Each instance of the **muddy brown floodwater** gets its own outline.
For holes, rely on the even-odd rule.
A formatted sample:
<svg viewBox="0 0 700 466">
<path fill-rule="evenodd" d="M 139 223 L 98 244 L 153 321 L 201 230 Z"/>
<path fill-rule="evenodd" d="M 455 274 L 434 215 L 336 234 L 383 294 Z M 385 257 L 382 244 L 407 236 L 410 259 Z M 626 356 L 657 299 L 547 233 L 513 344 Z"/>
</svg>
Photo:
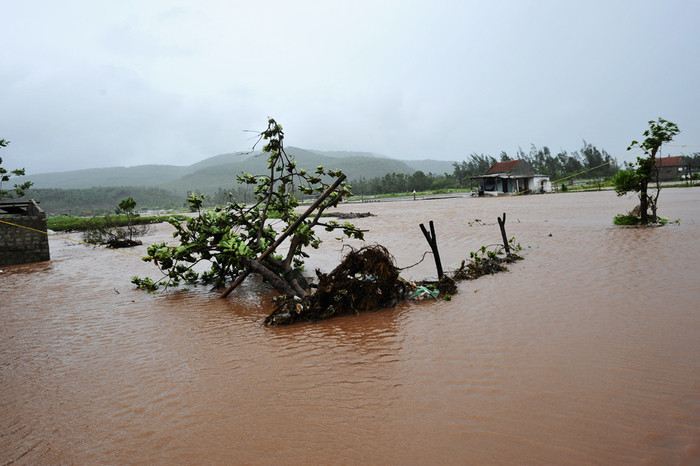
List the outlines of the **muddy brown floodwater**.
<svg viewBox="0 0 700 466">
<path fill-rule="evenodd" d="M 140 260 L 146 246 L 130 250 L 137 256 L 90 248 L 52 236 L 51 262 L 3 267 L 0 280 L 0 464 L 311 464 L 699 464 L 700 452 L 700 189 L 664 189 L 660 199 L 661 213 L 681 224 L 645 229 L 612 227 L 612 216 L 631 209 L 636 201 L 607 191 L 490 199 L 465 198 L 342 205 L 344 211 L 371 211 L 377 216 L 358 219 L 368 242 L 386 245 L 401 268 L 416 263 L 429 248 L 418 225 L 434 219 L 443 264 L 453 269 L 481 245 L 500 242 L 497 216 L 507 212 L 506 230 L 524 247 L 524 259 L 504 273 L 459 283 L 459 293 L 449 302 L 405 303 L 389 310 L 276 329 L 260 326 L 271 309 L 267 287 L 251 279 L 224 301 L 204 287 L 154 294 L 135 290 L 129 279 L 134 275 L 157 277 L 157 268 Z M 307 267 L 329 271 L 339 262 L 342 246 L 330 233 L 319 251 L 313 251 Z M 418 280 L 436 275 L 431 257 L 401 275 Z M 171 238 L 169 225 L 160 225 L 144 242 Z"/>
</svg>

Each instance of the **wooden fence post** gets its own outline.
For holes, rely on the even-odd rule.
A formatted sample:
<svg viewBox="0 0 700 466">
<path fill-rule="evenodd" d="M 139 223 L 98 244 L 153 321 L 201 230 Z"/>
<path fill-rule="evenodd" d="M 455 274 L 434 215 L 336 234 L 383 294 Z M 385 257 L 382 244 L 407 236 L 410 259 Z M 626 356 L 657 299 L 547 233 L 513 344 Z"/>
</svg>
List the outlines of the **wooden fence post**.
<svg viewBox="0 0 700 466">
<path fill-rule="evenodd" d="M 438 279 L 441 279 L 444 275 L 440 258 L 436 240 L 436 237 L 433 220 L 429 221 L 430 233 L 428 232 L 423 224 L 420 224 L 420 227 L 424 235 L 430 246 L 433 253 L 438 275 Z"/>
<path fill-rule="evenodd" d="M 506 214 L 505 211 L 503 214 L 503 218 L 499 217 L 498 216 L 498 221 L 500 229 L 502 236 L 504 247 L 506 251 L 507 254 L 510 254 L 509 242 L 508 242 L 506 233 L 505 228 Z"/>
</svg>

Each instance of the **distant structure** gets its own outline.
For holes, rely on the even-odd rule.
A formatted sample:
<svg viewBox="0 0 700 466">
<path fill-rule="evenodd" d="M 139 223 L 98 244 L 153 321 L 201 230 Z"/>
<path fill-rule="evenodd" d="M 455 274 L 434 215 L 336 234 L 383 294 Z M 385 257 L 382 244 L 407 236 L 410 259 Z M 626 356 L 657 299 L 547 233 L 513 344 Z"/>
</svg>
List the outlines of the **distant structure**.
<svg viewBox="0 0 700 466">
<path fill-rule="evenodd" d="M 676 156 L 670 157 L 655 158 L 655 163 L 657 170 L 659 181 L 672 181 L 680 179 L 683 176 L 688 174 L 688 167 L 684 164 L 684 160 L 682 156 Z"/>
<path fill-rule="evenodd" d="M 47 233 L 46 215 L 35 200 L 17 202 L 0 202 L 0 265 L 10 265 L 51 260 Z"/>
<path fill-rule="evenodd" d="M 476 180 L 479 184 L 479 195 L 489 195 L 494 196 L 519 193 L 540 193 L 551 192 L 551 183 L 548 176 L 536 174 L 530 164 L 523 159 L 495 163 L 491 167 L 484 175 L 471 177 L 472 181 Z"/>
</svg>

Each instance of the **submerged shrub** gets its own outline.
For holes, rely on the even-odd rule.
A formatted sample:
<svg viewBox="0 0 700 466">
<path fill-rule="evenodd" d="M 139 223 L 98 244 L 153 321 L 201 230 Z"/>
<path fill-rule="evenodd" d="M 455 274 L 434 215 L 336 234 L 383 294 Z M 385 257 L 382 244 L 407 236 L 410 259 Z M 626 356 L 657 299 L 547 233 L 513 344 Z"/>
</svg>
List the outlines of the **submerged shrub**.
<svg viewBox="0 0 700 466">
<path fill-rule="evenodd" d="M 641 225 L 640 218 L 634 215 L 628 214 L 618 214 L 613 218 L 613 223 L 616 225 L 626 226 L 631 225 Z"/>
</svg>

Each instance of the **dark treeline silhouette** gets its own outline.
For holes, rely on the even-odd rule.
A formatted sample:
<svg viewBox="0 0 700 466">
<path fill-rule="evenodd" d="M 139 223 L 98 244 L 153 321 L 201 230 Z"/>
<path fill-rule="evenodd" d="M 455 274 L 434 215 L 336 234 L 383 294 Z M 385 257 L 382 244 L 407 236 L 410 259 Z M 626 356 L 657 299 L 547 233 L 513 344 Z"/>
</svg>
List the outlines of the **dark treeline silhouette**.
<svg viewBox="0 0 700 466">
<path fill-rule="evenodd" d="M 547 146 L 538 148 L 533 145 L 527 155 L 520 149 L 516 158 L 522 158 L 528 161 L 536 173 L 548 175 L 552 181 L 568 177 L 587 178 L 608 178 L 614 175 L 620 168 L 614 159 L 604 150 L 600 150 L 593 145 L 584 141 L 582 148 L 569 154 L 564 149 L 554 157 Z"/>
<path fill-rule="evenodd" d="M 369 179 L 362 178 L 351 181 L 352 191 L 354 195 L 367 195 L 384 194 L 408 192 L 413 190 L 420 191 L 435 189 L 440 189 L 451 187 L 453 183 L 452 174 L 446 174 L 438 175 L 431 173 L 426 174 L 419 170 L 410 175 L 402 173 L 395 173 L 387 174 L 383 176 Z"/>
<path fill-rule="evenodd" d="M 684 160 L 684 164 L 691 167 L 692 174 L 700 174 L 700 152 L 696 152 L 688 155 L 683 154 Z"/>
<path fill-rule="evenodd" d="M 472 185 L 471 177 L 482 175 L 496 162 L 522 159 L 528 162 L 537 174 L 548 175 L 553 183 L 562 179 L 586 178 L 608 178 L 614 175 L 620 168 L 610 154 L 584 141 L 581 150 L 570 153 L 563 150 L 554 155 L 547 146 L 539 148 L 533 144 L 527 153 L 520 148 L 513 157 L 502 151 L 498 160 L 489 155 L 472 153 L 467 160 L 453 163 L 454 169 L 452 173 L 435 174 L 418 171 L 411 175 L 393 173 L 370 179 L 353 180 L 351 184 L 355 194 L 370 195 L 430 190 L 455 189 L 467 189 Z"/>
</svg>

